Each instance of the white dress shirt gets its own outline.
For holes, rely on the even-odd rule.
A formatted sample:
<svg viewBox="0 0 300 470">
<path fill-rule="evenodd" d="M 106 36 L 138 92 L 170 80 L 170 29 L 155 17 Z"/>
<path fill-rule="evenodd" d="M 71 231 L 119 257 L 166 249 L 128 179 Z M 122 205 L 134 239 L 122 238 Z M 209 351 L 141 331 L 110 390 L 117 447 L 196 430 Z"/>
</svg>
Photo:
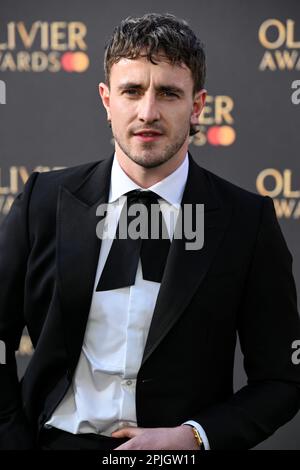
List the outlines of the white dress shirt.
<svg viewBox="0 0 300 470">
<path fill-rule="evenodd" d="M 132 286 L 106 291 L 95 291 L 113 241 L 122 207 L 126 199 L 125 193 L 134 189 L 142 189 L 126 175 L 120 166 L 116 157 L 114 157 L 111 176 L 108 211 L 105 220 L 105 228 L 107 236 L 102 239 L 98 264 L 90 310 L 81 353 L 71 386 L 47 423 L 45 427 L 55 427 L 74 434 L 81 433 L 95 433 L 110 436 L 112 431 L 125 426 L 137 426 L 135 400 L 136 379 L 140 367 L 148 333 L 160 286 L 160 283 L 142 279 L 141 261 L 139 261 L 135 282 Z M 181 165 L 170 175 L 148 189 L 158 194 L 160 206 L 171 239 L 172 239 L 181 201 L 187 178 L 189 165 L 188 154 Z M 194 421 L 186 421 L 198 429 L 204 443 L 205 448 L 210 449 L 207 437 L 202 427 Z"/>
</svg>

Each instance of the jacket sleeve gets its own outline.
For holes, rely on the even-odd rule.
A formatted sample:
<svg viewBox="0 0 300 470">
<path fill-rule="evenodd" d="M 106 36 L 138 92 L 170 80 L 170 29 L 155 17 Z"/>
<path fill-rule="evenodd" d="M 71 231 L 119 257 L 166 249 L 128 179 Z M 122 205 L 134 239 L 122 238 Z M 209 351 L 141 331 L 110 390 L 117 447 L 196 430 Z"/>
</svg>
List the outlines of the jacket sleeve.
<svg viewBox="0 0 300 470">
<path fill-rule="evenodd" d="M 33 437 L 23 412 L 20 389 L 16 365 L 15 352 L 18 348 L 24 325 L 24 289 L 27 261 L 30 249 L 28 230 L 28 210 L 32 189 L 38 173 L 34 171 L 28 180 L 22 193 L 17 196 L 8 214 L 0 226 L 0 339 L 2 347 L 2 356 L 6 356 L 1 358 L 0 371 L 0 449 L 24 449 L 33 447 Z"/>
<path fill-rule="evenodd" d="M 267 438 L 296 414 L 300 406 L 300 364 L 293 364 L 292 357 L 294 350 L 292 346 L 293 342 L 300 339 L 300 326 L 297 308 L 297 298 L 292 269 L 292 257 L 288 249 L 277 220 L 272 198 L 264 197 L 262 206 L 261 219 L 254 252 L 238 319 L 238 330 L 244 361 L 244 367 L 248 378 L 247 385 L 234 394 L 229 400 L 206 409 L 192 418 L 203 426 L 208 438 L 212 450 L 235 450 L 251 448 Z"/>
</svg>

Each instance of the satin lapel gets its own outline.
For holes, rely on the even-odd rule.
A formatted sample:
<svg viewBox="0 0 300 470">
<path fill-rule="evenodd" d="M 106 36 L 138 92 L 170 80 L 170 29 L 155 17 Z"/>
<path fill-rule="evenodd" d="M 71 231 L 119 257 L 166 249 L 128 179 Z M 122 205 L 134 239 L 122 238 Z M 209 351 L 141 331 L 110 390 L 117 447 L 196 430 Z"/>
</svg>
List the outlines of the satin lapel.
<svg viewBox="0 0 300 470">
<path fill-rule="evenodd" d="M 196 291 L 202 282 L 216 253 L 219 244 L 223 237 L 231 216 L 231 207 L 226 207 L 218 198 L 206 173 L 189 156 L 190 162 L 188 178 L 181 204 L 204 204 L 204 245 L 202 249 L 193 251 L 185 249 L 186 238 L 173 239 L 157 300 L 142 360 L 142 364 L 146 361 L 182 314 Z"/>
<path fill-rule="evenodd" d="M 101 219 L 96 216 L 96 210 L 99 204 L 107 202 L 109 191 L 112 157 L 99 163 L 91 174 L 77 188 L 61 187 L 58 201 L 57 220 L 57 250 L 58 284 L 59 292 L 62 308 L 63 320 L 68 351 L 71 361 L 71 367 L 76 365 L 81 350 L 92 297 L 101 241 L 96 234 L 96 227 Z"/>
</svg>

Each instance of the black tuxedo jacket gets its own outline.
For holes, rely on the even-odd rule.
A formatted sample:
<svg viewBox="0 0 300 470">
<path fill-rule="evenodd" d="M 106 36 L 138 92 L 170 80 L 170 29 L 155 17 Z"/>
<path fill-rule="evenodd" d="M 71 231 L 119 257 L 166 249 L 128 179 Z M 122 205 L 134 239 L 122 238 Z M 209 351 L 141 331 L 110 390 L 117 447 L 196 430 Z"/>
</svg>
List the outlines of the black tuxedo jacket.
<svg viewBox="0 0 300 470">
<path fill-rule="evenodd" d="M 265 439 L 295 415 L 300 405 L 300 366 L 292 363 L 292 342 L 300 337 L 300 330 L 292 268 L 292 258 L 280 230 L 271 199 L 250 193 L 199 167 L 190 157 L 190 167 L 182 203 L 203 203 L 205 208 L 205 228 L 204 247 L 197 251 L 185 251 L 185 239 L 173 239 L 137 379 L 136 396 L 137 423 L 143 427 L 177 426 L 189 418 L 198 421 L 205 429 L 212 449 L 248 449 Z M 100 219 L 96 215 L 97 205 L 108 201 L 112 157 L 104 160 L 48 173 L 33 173 L 0 228 L 0 339 L 5 342 L 7 350 L 6 365 L 0 365 L 0 448 L 29 448 L 34 446 L 40 429 L 62 399 L 71 383 L 81 350 L 92 296 L 101 241 L 96 235 L 96 226 Z M 15 357 L 24 325 L 27 326 L 35 351 L 21 384 L 17 380 Z M 248 384 L 237 393 L 233 393 L 233 368 L 237 332 L 240 338 Z"/>
</svg>

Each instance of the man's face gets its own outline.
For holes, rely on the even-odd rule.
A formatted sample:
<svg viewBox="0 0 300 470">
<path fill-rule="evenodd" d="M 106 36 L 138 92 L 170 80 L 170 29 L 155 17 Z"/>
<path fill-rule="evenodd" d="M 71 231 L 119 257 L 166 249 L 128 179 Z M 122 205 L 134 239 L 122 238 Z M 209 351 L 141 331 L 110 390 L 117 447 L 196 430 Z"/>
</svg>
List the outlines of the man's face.
<svg viewBox="0 0 300 470">
<path fill-rule="evenodd" d="M 197 124 L 199 115 L 204 104 L 205 96 L 204 89 L 193 96 L 193 82 L 191 71 L 184 65 L 171 65 L 164 56 L 160 56 L 154 60 L 159 64 L 153 64 L 145 57 L 141 57 L 135 60 L 124 58 L 112 66 L 110 76 L 110 88 L 101 82 L 99 89 L 102 100 L 107 112 L 108 119 L 111 120 L 112 130 L 116 146 L 116 152 L 121 153 L 136 163 L 146 168 L 153 168 L 162 164 L 180 153 L 186 154 L 188 145 L 190 124 Z"/>
</svg>

